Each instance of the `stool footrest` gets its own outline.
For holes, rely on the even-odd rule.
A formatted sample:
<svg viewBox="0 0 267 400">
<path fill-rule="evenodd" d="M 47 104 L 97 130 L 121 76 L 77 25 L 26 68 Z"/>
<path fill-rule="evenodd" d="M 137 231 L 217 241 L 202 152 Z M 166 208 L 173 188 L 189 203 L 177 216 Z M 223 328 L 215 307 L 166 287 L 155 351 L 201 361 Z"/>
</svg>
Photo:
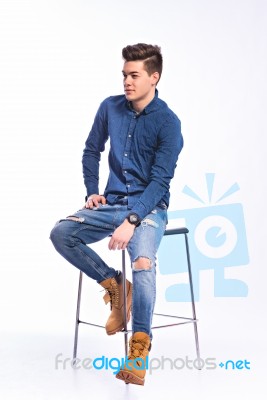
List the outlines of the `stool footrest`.
<svg viewBox="0 0 267 400">
<path fill-rule="evenodd" d="M 154 316 L 160 316 L 174 318 L 182 319 L 192 321 L 199 321 L 195 318 L 185 317 L 174 315 L 165 314 L 161 313 L 153 313 Z"/>
<path fill-rule="evenodd" d="M 151 329 L 156 329 L 165 327 L 169 327 L 181 325 L 185 324 L 198 322 L 198 320 L 193 318 L 184 317 L 173 315 L 157 313 L 154 313 L 155 316 L 159 316 L 171 318 L 181 319 L 185 320 L 183 322 L 179 322 L 171 324 L 166 324 L 162 325 L 152 326 Z M 101 328 L 105 328 L 105 326 L 88 322 L 86 321 L 79 320 L 78 323 L 79 324 L 84 324 Z M 124 333 L 127 333 L 133 331 L 130 329 L 125 329 L 120 332 Z"/>
<path fill-rule="evenodd" d="M 105 328 L 105 326 L 97 324 L 92 323 L 85 321 L 79 320 L 78 323 L 84 324 L 97 327 L 104 328 Z"/>
<path fill-rule="evenodd" d="M 181 322 L 170 324 L 159 325 L 157 326 L 152 326 L 151 329 L 156 329 L 168 327 L 172 327 L 180 325 L 188 324 L 190 323 L 194 323 L 198 321 L 196 320 L 187 321 L 189 320 Z"/>
</svg>

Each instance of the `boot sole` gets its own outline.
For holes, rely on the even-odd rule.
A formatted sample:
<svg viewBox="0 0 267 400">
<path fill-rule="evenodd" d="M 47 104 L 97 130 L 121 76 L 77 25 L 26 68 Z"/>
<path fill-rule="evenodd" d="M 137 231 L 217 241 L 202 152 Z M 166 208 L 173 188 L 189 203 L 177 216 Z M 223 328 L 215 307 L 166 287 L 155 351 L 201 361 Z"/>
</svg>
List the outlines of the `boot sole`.
<svg viewBox="0 0 267 400">
<path fill-rule="evenodd" d="M 133 373 L 129 371 L 124 370 L 120 370 L 116 375 L 116 378 L 122 380 L 127 384 L 131 383 L 132 384 L 141 385 L 143 386 L 145 382 L 145 381 L 144 377 L 143 379 L 139 377 Z"/>
<path fill-rule="evenodd" d="M 107 335 L 111 336 L 112 335 L 117 334 L 115 333 L 123 331 L 124 327 L 124 323 L 123 322 L 120 326 L 112 331 L 107 332 L 106 330 Z M 128 305 L 127 316 L 127 323 L 129 322 L 130 318 L 131 307 L 132 301 L 131 302 L 129 306 Z M 132 286 L 130 286 L 130 289 L 127 295 L 128 297 L 129 293 L 132 298 Z"/>
</svg>

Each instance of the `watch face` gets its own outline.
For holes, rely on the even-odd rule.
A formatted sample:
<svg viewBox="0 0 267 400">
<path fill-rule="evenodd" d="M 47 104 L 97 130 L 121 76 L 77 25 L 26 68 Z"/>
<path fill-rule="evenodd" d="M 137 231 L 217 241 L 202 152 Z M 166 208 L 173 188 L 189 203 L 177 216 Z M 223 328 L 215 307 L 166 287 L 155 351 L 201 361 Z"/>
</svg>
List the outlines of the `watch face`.
<svg viewBox="0 0 267 400">
<path fill-rule="evenodd" d="M 140 220 L 137 214 L 131 213 L 133 214 L 129 214 L 127 218 L 130 223 L 136 226 L 138 226 L 140 224 Z"/>
<path fill-rule="evenodd" d="M 138 220 L 137 216 L 133 214 L 129 216 L 129 217 L 131 223 L 136 223 Z"/>
</svg>

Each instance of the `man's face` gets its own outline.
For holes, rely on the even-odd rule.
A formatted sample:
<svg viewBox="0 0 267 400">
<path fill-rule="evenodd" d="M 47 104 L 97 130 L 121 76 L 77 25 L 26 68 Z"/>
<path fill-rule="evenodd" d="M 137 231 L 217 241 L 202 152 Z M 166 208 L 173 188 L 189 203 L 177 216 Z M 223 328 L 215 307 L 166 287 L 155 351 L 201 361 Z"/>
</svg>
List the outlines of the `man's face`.
<svg viewBox="0 0 267 400">
<path fill-rule="evenodd" d="M 144 68 L 144 64 L 143 61 L 129 61 L 124 63 L 123 71 L 122 71 L 124 79 L 123 77 L 124 88 L 126 99 L 134 104 L 139 103 L 146 103 L 146 101 L 151 101 L 154 96 L 155 86 L 158 80 L 158 73 L 156 72 L 149 76 L 147 72 Z"/>
</svg>

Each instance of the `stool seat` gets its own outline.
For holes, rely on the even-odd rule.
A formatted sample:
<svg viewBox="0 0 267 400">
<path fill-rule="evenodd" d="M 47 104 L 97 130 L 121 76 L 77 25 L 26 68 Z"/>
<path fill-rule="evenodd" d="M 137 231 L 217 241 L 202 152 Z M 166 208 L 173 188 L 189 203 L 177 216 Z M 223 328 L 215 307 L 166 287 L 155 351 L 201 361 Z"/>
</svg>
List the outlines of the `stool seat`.
<svg viewBox="0 0 267 400">
<path fill-rule="evenodd" d="M 178 228 L 166 229 L 164 233 L 164 236 L 179 234 L 185 234 L 189 233 L 189 230 L 185 227 L 181 227 L 183 228 Z"/>
<path fill-rule="evenodd" d="M 163 236 L 179 235 L 184 234 L 187 263 L 189 282 L 191 300 L 192 310 L 192 317 L 184 317 L 162 313 L 158 313 L 154 312 L 154 315 L 176 319 L 176 322 L 172 323 L 155 326 L 152 326 L 151 329 L 155 329 L 164 328 L 193 323 L 194 329 L 195 344 L 198 363 L 198 369 L 201 369 L 201 364 L 199 344 L 196 313 L 195 306 L 193 286 L 190 257 L 188 239 L 189 230 L 185 227 L 180 227 L 178 228 L 166 229 Z M 86 321 L 80 320 L 80 307 L 82 291 L 82 283 L 83 273 L 81 270 L 79 276 L 78 293 L 76 315 L 73 355 L 73 359 L 75 363 L 77 355 L 79 325 L 84 324 L 105 329 L 105 326 Z M 128 333 L 131 332 L 127 325 L 126 307 L 124 307 L 124 328 L 122 332 L 124 336 L 125 357 L 127 357 L 128 351 Z M 124 304 L 126 304 L 126 273 L 125 250 L 122 250 L 122 265 L 123 287 Z"/>
</svg>

